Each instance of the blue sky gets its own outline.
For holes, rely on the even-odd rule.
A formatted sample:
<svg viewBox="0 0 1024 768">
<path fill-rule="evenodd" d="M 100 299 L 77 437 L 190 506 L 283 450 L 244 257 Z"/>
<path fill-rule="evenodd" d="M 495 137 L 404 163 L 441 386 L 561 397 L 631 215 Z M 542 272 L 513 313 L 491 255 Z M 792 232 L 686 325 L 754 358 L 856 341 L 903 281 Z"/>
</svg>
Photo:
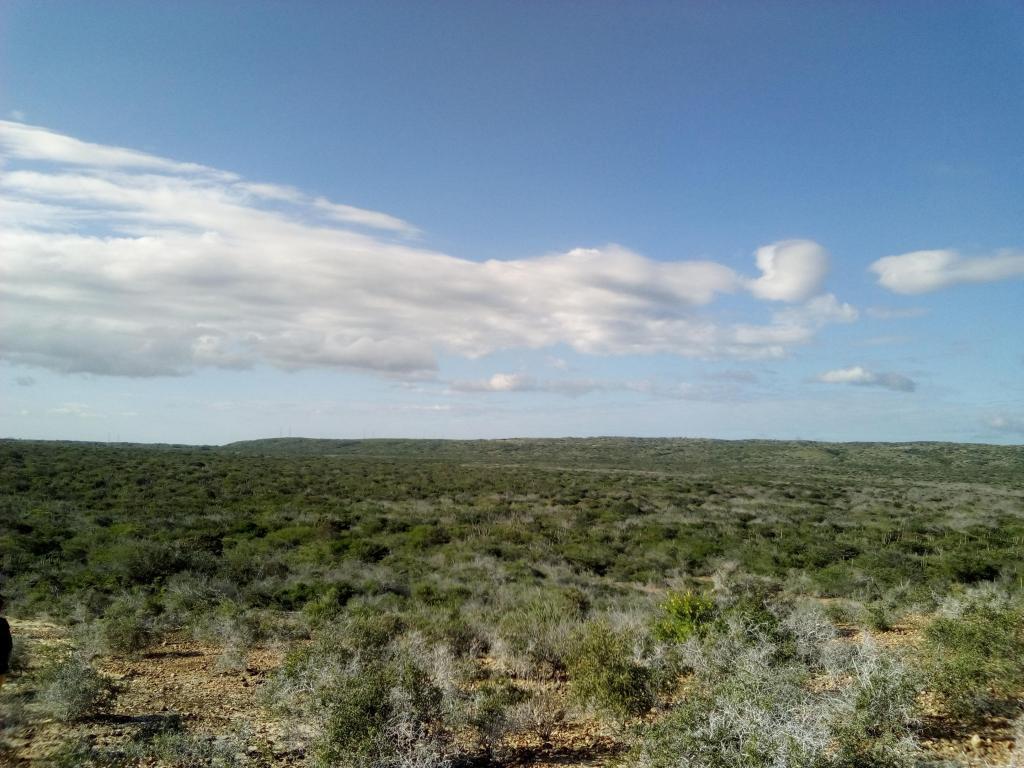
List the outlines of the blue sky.
<svg viewBox="0 0 1024 768">
<path fill-rule="evenodd" d="M 25 437 L 218 443 L 267 435 L 480 437 L 613 434 L 872 440 L 1024 441 L 1024 9 L 1018 3 L 126 3 L 13 2 L 0 8 L 0 435 Z"/>
</svg>

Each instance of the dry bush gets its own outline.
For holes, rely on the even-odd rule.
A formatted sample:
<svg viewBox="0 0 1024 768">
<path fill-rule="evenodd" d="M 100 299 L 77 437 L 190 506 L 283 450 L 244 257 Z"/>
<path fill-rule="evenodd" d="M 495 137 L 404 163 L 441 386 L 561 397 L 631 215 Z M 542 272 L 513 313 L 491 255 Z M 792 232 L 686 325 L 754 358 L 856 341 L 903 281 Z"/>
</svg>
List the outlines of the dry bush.
<svg viewBox="0 0 1024 768">
<path fill-rule="evenodd" d="M 99 673 L 82 655 L 72 654 L 42 670 L 40 677 L 37 701 L 43 711 L 60 721 L 74 721 L 97 714 L 114 696 L 113 681 Z"/>
</svg>

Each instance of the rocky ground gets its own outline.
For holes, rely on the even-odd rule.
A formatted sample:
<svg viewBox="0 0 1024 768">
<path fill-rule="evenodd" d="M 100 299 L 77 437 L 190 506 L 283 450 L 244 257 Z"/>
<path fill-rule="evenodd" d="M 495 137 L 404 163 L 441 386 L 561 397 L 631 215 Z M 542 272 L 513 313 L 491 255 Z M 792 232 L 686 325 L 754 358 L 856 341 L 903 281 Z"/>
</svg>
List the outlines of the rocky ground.
<svg viewBox="0 0 1024 768">
<path fill-rule="evenodd" d="M 223 670 L 221 649 L 182 636 L 173 638 L 137 659 L 109 658 L 96 661 L 100 670 L 117 682 L 117 695 L 105 714 L 71 726 L 28 716 L 20 726 L 4 723 L 0 765 L 24 768 L 47 765 L 47 756 L 70 736 L 113 749 L 151 733 L 173 726 L 194 734 L 213 736 L 232 735 L 238 761 L 251 767 L 300 765 L 306 756 L 301 734 L 291 733 L 267 714 L 258 693 L 284 656 L 282 648 L 258 648 L 249 653 L 239 668 Z M 933 757 L 973 768 L 1009 767 L 1014 740 L 1009 720 L 995 717 L 976 730 L 961 730 L 934 713 L 925 699 L 920 742 Z M 510 766 L 598 766 L 611 764 L 624 747 L 612 735 L 586 723 L 566 723 L 554 729 L 545 741 L 538 738 L 512 743 L 501 762 Z M 47 621 L 11 621 L 13 633 L 30 648 L 31 664 L 36 667 L 70 647 L 66 629 Z M 912 618 L 890 630 L 872 634 L 876 642 L 891 647 L 906 647 L 918 642 L 920 622 Z M 28 683 L 26 676 L 12 675 L 0 695 L 0 718 L 11 720 L 14 702 L 24 697 Z M 846 634 L 852 643 L 860 640 L 860 630 L 851 629 Z M 157 760 L 143 760 L 140 765 L 161 765 Z"/>
</svg>

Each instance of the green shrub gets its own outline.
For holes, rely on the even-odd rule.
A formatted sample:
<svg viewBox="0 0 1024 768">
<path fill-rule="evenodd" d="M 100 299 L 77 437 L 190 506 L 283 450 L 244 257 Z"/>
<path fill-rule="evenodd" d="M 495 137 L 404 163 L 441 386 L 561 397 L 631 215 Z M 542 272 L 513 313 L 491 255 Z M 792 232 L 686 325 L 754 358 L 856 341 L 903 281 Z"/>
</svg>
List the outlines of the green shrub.
<svg viewBox="0 0 1024 768">
<path fill-rule="evenodd" d="M 168 728 L 153 734 L 143 743 L 132 744 L 127 751 L 130 756 L 143 760 L 145 765 L 155 760 L 157 765 L 178 768 L 231 768 L 249 763 L 241 757 L 244 747 L 235 738 L 192 733 L 174 728 Z"/>
<path fill-rule="evenodd" d="M 492 650 L 504 666 L 518 674 L 536 677 L 550 677 L 564 670 L 573 635 L 587 607 L 574 590 L 530 590 L 508 609 L 503 611 L 498 619 Z"/>
<path fill-rule="evenodd" d="M 491 753 L 499 744 L 508 731 L 514 730 L 517 723 L 514 715 L 516 707 L 530 698 L 530 694 L 509 680 L 487 681 L 472 692 L 471 698 L 467 705 L 466 721 L 477 730 L 479 745 Z"/>
<path fill-rule="evenodd" d="M 953 715 L 970 721 L 998 711 L 1009 698 L 1017 694 L 1024 685 L 1024 606 L 1019 598 L 1014 599 L 994 587 L 982 587 L 966 592 L 962 597 L 949 599 L 925 630 L 925 650 L 922 660 L 930 686 L 940 697 Z"/>
<path fill-rule="evenodd" d="M 314 598 L 305 604 L 303 610 L 306 615 L 315 622 L 327 621 L 336 617 L 343 611 L 348 603 L 356 594 L 355 588 L 347 583 L 337 583 L 329 586 Z"/>
<path fill-rule="evenodd" d="M 91 652 L 95 654 L 119 654 L 129 656 L 137 655 L 153 645 L 159 636 L 157 610 L 152 600 L 139 593 L 122 594 L 113 600 L 103 611 L 100 618 L 80 628 L 78 634 L 84 637 L 88 635 Z"/>
<path fill-rule="evenodd" d="M 384 652 L 392 641 L 402 634 L 406 624 L 401 617 L 393 613 L 383 611 L 370 605 L 358 605 L 347 614 L 340 625 L 340 638 L 347 648 L 354 652 L 369 656 L 375 656 Z"/>
<path fill-rule="evenodd" d="M 95 670 L 92 665 L 78 655 L 73 654 L 44 670 L 40 677 L 38 700 L 43 711 L 58 720 L 67 722 L 84 718 L 96 714 L 113 695 L 114 691 L 112 681 Z"/>
<path fill-rule="evenodd" d="M 887 605 L 880 601 L 876 601 L 866 606 L 865 611 L 865 615 L 868 626 L 874 630 L 882 632 L 887 632 L 892 630 L 894 625 L 890 610 Z"/>
<path fill-rule="evenodd" d="M 714 620 L 717 614 L 714 602 L 710 597 L 689 591 L 683 592 L 671 592 L 661 606 L 661 614 L 654 624 L 654 636 L 664 642 L 683 643 L 693 635 L 703 632 Z"/>
<path fill-rule="evenodd" d="M 312 646 L 291 654 L 268 691 L 271 706 L 314 729 L 313 751 L 314 765 L 347 768 L 401 768 L 410 764 L 431 766 L 443 764 L 442 749 L 443 735 L 436 727 L 441 716 L 444 694 L 421 663 L 408 651 L 387 644 L 371 657 L 353 651 L 336 637 L 324 637 Z"/>
<path fill-rule="evenodd" d="M 253 609 L 246 609 L 232 601 L 223 601 L 211 612 L 201 617 L 194 628 L 194 635 L 198 640 L 215 644 L 221 648 L 221 653 L 217 660 L 217 668 L 221 670 L 237 670 L 245 668 L 248 652 L 260 637 L 262 628 L 258 617 Z"/>
<path fill-rule="evenodd" d="M 799 676 L 767 669 L 752 674 L 750 669 L 717 691 L 704 691 L 691 696 L 650 729 L 635 750 L 636 762 L 648 768 L 672 768 L 676 766 L 691 768 L 767 768 L 772 765 L 790 768 L 825 768 L 830 738 L 828 725 L 813 701 L 804 696 Z"/>
<path fill-rule="evenodd" d="M 568 670 L 570 689 L 573 697 L 580 703 L 619 717 L 640 715 L 648 711 L 654 702 L 651 670 L 634 660 L 632 639 L 627 633 L 614 631 L 605 621 L 592 621 L 584 626 L 576 639 L 569 657 Z"/>
</svg>

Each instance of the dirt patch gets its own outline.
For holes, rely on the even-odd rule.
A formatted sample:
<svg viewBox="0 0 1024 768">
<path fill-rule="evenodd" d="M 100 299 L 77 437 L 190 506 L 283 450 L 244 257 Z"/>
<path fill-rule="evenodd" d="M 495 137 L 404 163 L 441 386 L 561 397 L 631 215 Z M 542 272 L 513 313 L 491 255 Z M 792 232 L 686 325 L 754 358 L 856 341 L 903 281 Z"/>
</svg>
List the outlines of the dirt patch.
<svg viewBox="0 0 1024 768">
<path fill-rule="evenodd" d="M 238 734 L 245 761 L 253 766 L 297 764 L 303 755 L 287 737 L 286 729 L 268 717 L 260 699 L 260 690 L 270 673 L 281 664 L 284 652 L 275 648 L 256 648 L 247 655 L 244 668 L 226 671 L 219 667 L 220 649 L 196 643 L 179 635 L 135 659 L 109 658 L 94 661 L 98 670 L 114 680 L 118 692 L 107 712 L 71 726 L 28 713 L 25 724 L 7 737 L 6 751 L 0 754 L 0 765 L 31 766 L 38 764 L 70 737 L 83 739 L 96 746 L 114 750 L 142 734 L 172 729 L 207 735 Z M 48 658 L 71 649 L 65 628 L 43 621 L 11 621 L 13 634 L 28 645 L 33 660 L 30 672 L 37 670 Z M 26 698 L 29 675 L 13 676 L 1 695 L 12 699 Z"/>
</svg>

